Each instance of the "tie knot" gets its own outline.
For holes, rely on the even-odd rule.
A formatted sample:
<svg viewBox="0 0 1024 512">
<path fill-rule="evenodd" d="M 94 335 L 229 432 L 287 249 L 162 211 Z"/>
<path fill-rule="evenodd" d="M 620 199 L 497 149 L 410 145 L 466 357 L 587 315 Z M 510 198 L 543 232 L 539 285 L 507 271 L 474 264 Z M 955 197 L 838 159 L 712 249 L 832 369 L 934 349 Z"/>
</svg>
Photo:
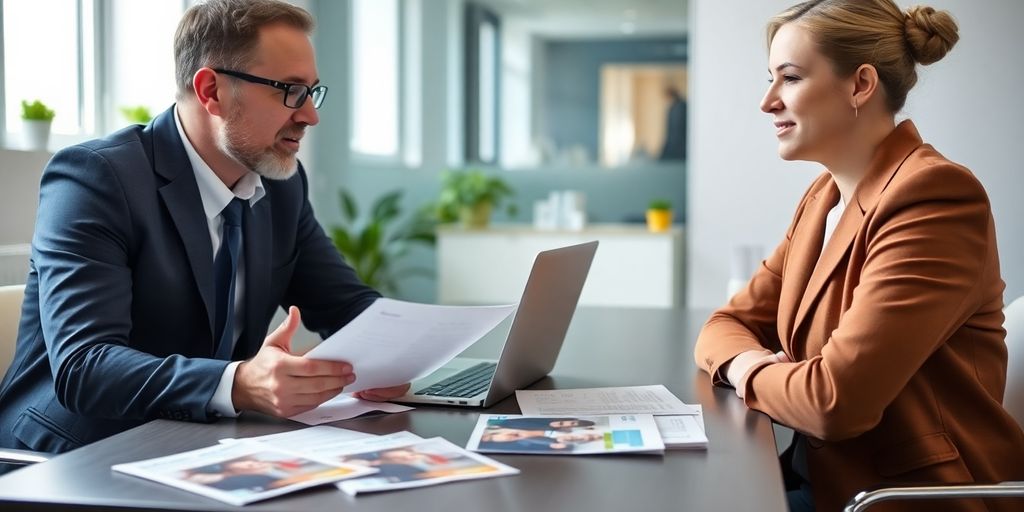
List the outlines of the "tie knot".
<svg viewBox="0 0 1024 512">
<path fill-rule="evenodd" d="M 221 214 L 226 225 L 233 226 L 241 226 L 242 208 L 242 200 L 236 197 L 222 210 Z"/>
</svg>

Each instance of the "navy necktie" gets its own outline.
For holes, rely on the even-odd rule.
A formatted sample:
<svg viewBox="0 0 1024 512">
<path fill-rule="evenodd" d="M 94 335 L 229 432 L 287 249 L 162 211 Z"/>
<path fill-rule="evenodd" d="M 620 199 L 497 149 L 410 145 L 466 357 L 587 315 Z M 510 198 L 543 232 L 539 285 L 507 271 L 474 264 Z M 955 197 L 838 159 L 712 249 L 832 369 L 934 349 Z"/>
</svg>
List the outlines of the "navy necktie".
<svg viewBox="0 0 1024 512">
<path fill-rule="evenodd" d="M 233 329 L 234 323 L 235 282 L 241 249 L 242 228 L 241 224 L 243 203 L 241 199 L 235 197 L 222 211 L 223 224 L 221 245 L 214 261 L 214 275 L 216 294 L 215 325 L 215 337 L 217 341 L 215 358 L 230 361 L 234 337 Z"/>
</svg>

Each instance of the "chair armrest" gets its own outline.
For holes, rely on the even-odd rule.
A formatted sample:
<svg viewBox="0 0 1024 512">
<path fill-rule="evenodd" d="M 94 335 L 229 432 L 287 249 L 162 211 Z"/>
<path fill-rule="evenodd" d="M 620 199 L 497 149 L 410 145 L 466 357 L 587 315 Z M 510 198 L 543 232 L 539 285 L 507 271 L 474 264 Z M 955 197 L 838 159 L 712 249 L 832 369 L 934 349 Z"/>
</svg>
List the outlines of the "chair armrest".
<svg viewBox="0 0 1024 512">
<path fill-rule="evenodd" d="M 56 454 L 7 448 L 0 448 L 0 463 L 16 465 L 28 465 L 47 461 Z"/>
<path fill-rule="evenodd" d="M 953 485 L 909 487 L 892 487 L 860 492 L 851 499 L 844 508 L 844 512 L 862 512 L 871 506 L 884 501 L 910 499 L 986 498 L 1024 498 L 1024 482 L 1003 482 L 998 484 L 986 485 Z"/>
</svg>

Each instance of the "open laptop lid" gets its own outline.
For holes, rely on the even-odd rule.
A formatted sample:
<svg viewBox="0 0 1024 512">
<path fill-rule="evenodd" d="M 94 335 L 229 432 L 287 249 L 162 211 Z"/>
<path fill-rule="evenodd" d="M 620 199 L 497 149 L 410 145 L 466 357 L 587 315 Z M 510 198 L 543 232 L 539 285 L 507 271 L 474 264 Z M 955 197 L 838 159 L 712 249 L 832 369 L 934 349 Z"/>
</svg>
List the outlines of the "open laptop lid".
<svg viewBox="0 0 1024 512">
<path fill-rule="evenodd" d="M 553 369 L 575 310 L 598 245 L 598 240 L 586 243 L 540 252 L 536 258 L 497 364 L 488 394 L 482 405 L 488 407 L 545 376 Z"/>
</svg>

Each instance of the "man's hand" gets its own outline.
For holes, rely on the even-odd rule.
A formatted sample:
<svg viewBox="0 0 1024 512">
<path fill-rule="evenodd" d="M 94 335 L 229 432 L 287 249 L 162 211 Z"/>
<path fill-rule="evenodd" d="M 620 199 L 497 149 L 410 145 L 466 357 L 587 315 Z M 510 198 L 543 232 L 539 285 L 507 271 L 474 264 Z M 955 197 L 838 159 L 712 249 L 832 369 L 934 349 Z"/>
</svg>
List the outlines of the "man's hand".
<svg viewBox="0 0 1024 512">
<path fill-rule="evenodd" d="M 292 306 L 285 321 L 273 332 L 267 336 L 259 352 L 251 359 L 240 364 L 234 376 L 232 395 L 233 406 L 240 410 L 253 410 L 280 417 L 289 417 L 312 409 L 339 394 L 345 386 L 353 382 L 356 378 L 349 363 L 304 358 L 291 353 L 291 340 L 301 321 L 298 307 Z"/>
<path fill-rule="evenodd" d="M 784 352 L 773 353 L 768 350 L 750 350 L 742 353 L 733 358 L 729 363 L 725 371 L 726 379 L 734 386 L 737 396 L 744 399 L 746 385 L 751 369 L 760 366 L 764 363 L 772 364 L 786 362 L 790 362 L 790 360 Z"/>
<path fill-rule="evenodd" d="M 354 396 L 361 399 L 381 402 L 391 400 L 402 396 L 406 394 L 410 387 L 410 383 L 406 383 L 398 386 L 383 388 L 368 389 L 354 393 Z"/>
</svg>

